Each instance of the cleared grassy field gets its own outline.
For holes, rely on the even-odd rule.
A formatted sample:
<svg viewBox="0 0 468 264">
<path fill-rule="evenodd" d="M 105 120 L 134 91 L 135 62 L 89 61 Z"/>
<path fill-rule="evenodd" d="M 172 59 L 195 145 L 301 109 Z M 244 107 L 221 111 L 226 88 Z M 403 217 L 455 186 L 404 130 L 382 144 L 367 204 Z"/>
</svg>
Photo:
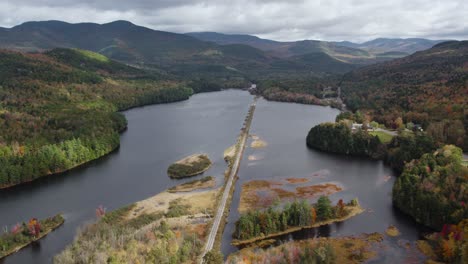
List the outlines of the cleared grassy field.
<svg viewBox="0 0 468 264">
<path fill-rule="evenodd" d="M 382 143 L 388 143 L 392 140 L 393 136 L 387 133 L 380 131 L 371 131 L 368 133 L 375 136 L 379 136 L 378 137 Z"/>
</svg>

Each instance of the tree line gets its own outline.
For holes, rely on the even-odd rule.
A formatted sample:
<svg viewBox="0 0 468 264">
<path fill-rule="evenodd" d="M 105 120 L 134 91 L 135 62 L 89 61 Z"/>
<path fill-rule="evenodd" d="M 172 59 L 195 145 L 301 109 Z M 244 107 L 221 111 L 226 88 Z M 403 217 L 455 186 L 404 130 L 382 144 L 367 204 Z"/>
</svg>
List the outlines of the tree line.
<svg viewBox="0 0 468 264">
<path fill-rule="evenodd" d="M 468 183 L 466 179 L 468 172 L 468 168 L 462 165 L 462 150 L 452 145 L 447 145 L 434 152 L 425 154 L 420 158 L 407 163 L 402 173 L 395 183 L 393 190 L 393 198 L 394 204 L 404 212 L 410 215 L 417 221 L 423 224 L 440 230 L 444 224 L 456 224 L 468 217 Z"/>
<path fill-rule="evenodd" d="M 318 221 L 323 221 L 337 217 L 341 217 L 347 214 L 343 201 L 339 200 L 336 206 L 332 206 L 331 202 L 327 196 L 321 196 L 318 200 L 316 204 L 312 205 L 305 200 L 296 201 L 287 204 L 281 209 L 276 209 L 272 207 L 262 211 L 254 210 L 242 215 L 235 224 L 235 231 L 233 235 L 235 239 L 243 240 L 284 231 L 291 227 L 295 227 L 308 226 L 312 225 Z M 352 200 L 351 205 L 357 205 L 357 200 Z"/>
<path fill-rule="evenodd" d="M 186 83 L 162 77 L 158 74 L 130 67 L 108 59 L 102 55 L 78 50 L 58 49 L 42 54 L 26 54 L 4 51 L 0 51 L 0 187 L 5 187 L 36 179 L 42 176 L 64 171 L 91 160 L 96 159 L 119 147 L 119 133 L 125 129 L 127 124 L 125 117 L 116 111 L 149 104 L 173 102 L 187 99 L 195 92 Z"/>
<path fill-rule="evenodd" d="M 319 150 L 334 153 L 361 156 L 384 160 L 390 166 L 397 171 L 401 172 L 403 170 L 405 163 L 410 162 L 411 160 L 420 158 L 424 154 L 430 152 L 436 149 L 437 145 L 433 139 L 428 134 L 423 132 L 405 133 L 396 136 L 387 144 L 382 143 L 378 137 L 370 134 L 366 130 L 358 129 L 353 133 L 348 124 L 342 120 L 337 123 L 322 123 L 310 129 L 306 139 L 307 146 Z"/>
<path fill-rule="evenodd" d="M 337 123 L 323 123 L 313 127 L 309 132 L 306 139 L 307 146 L 323 151 L 342 154 L 348 154 L 376 158 L 380 158 L 385 153 L 383 144 L 382 144 L 377 136 L 372 136 L 365 131 L 359 130 L 353 133 L 350 127 L 343 122 Z"/>
</svg>

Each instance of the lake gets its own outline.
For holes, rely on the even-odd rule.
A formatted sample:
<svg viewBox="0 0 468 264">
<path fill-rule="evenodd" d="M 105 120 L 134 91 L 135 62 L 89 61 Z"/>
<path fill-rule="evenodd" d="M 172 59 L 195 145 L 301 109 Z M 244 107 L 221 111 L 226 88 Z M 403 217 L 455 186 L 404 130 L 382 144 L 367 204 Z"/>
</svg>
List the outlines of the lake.
<svg viewBox="0 0 468 264">
<path fill-rule="evenodd" d="M 78 227 L 95 219 L 95 209 L 101 205 L 110 210 L 147 198 L 177 184 L 195 179 L 173 180 L 167 176 L 167 168 L 171 163 L 194 153 L 207 153 L 213 162 L 213 166 L 205 174 L 219 177 L 218 183 L 221 183 L 222 175 L 227 166 L 222 157 L 224 150 L 235 142 L 253 97 L 248 92 L 237 90 L 226 90 L 228 91 L 198 94 L 187 101 L 136 108 L 125 112 L 128 122 L 128 130 L 122 134 L 120 149 L 110 155 L 83 167 L 64 174 L 44 178 L 29 184 L 5 190 L 0 190 L 0 227 L 11 226 L 18 222 L 26 221 L 33 217 L 44 218 L 62 212 L 66 220 L 64 225 L 38 242 L 5 259 L 3 263 L 50 263 L 53 257 L 72 241 Z"/>
<path fill-rule="evenodd" d="M 255 179 L 310 178 L 308 185 L 332 182 L 341 186 L 344 190 L 329 196 L 334 205 L 340 198 L 346 202 L 357 197 L 361 205 L 367 211 L 344 222 L 298 232 L 280 237 L 280 241 L 311 238 L 319 236 L 341 236 L 375 232 L 384 233 L 390 224 L 395 226 L 401 231 L 401 236 L 384 240 L 389 249 L 383 256 L 382 261 L 391 256 L 390 263 L 395 263 L 395 259 L 402 259 L 406 257 L 403 249 L 397 245 L 403 241 L 414 241 L 420 238 L 421 232 L 428 231 L 416 223 L 410 218 L 402 214 L 393 207 L 391 193 L 396 174 L 381 161 L 376 161 L 368 159 L 341 155 L 330 154 L 310 149 L 306 147 L 306 136 L 311 127 L 320 123 L 334 121 L 339 111 L 328 107 L 275 102 L 260 99 L 257 105 L 250 133 L 260 137 L 268 144 L 265 148 L 256 149 L 252 148 L 246 148 L 239 172 L 239 179 L 236 184 L 231 210 L 223 236 L 222 251 L 226 255 L 238 249 L 230 245 L 231 236 L 235 228 L 234 223 L 239 217 L 238 208 L 241 188 L 243 183 Z M 248 160 L 249 155 L 255 156 L 257 160 Z"/>
<path fill-rule="evenodd" d="M 125 112 L 129 128 L 121 137 L 121 147 L 108 156 L 65 174 L 48 177 L 34 182 L 6 190 L 0 190 L 0 227 L 11 226 L 18 222 L 26 221 L 33 217 L 44 218 L 62 212 L 66 220 L 64 225 L 38 242 L 5 259 L 2 263 L 50 263 L 55 255 L 65 248 L 73 239 L 79 227 L 95 220 L 95 209 L 100 205 L 112 210 L 154 195 L 172 186 L 193 179 L 173 180 L 167 176 L 166 170 L 171 163 L 193 153 L 207 153 L 214 164 L 204 175 L 215 175 L 220 185 L 226 165 L 223 158 L 223 151 L 235 142 L 253 97 L 245 91 L 228 90 L 220 92 L 198 94 L 182 102 L 136 108 Z M 403 239 L 413 240 L 419 237 L 420 229 L 414 222 L 393 209 L 391 201 L 391 190 L 394 180 L 394 173 L 381 162 L 344 156 L 332 155 L 307 149 L 305 139 L 308 131 L 313 125 L 334 120 L 339 111 L 328 107 L 272 102 L 259 99 L 250 133 L 258 135 L 268 143 L 268 147 L 261 149 L 247 148 L 241 166 L 227 226 L 223 238 L 223 252 L 227 254 L 235 250 L 229 243 L 234 221 L 238 218 L 237 209 L 240 188 L 243 182 L 253 179 L 265 179 L 289 177 L 303 177 L 318 172 L 324 175 L 317 182 L 339 182 L 345 190 L 330 196 L 333 201 L 342 198 L 346 200 L 357 197 L 367 212 L 342 223 L 323 228 L 294 234 L 281 239 L 314 237 L 318 235 L 327 236 L 358 234 L 362 232 L 382 232 L 391 224 L 401 230 Z M 262 156 L 262 160 L 248 161 L 248 155 Z"/>
</svg>

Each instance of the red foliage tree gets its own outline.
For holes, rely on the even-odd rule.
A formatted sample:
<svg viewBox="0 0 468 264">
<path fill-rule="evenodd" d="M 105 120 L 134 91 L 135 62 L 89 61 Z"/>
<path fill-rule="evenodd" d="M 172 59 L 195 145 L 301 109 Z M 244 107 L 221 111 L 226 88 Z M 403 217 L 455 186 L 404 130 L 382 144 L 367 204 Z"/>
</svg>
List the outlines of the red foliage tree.
<svg viewBox="0 0 468 264">
<path fill-rule="evenodd" d="M 21 229 L 21 225 L 18 223 L 12 227 L 11 233 L 16 234 L 19 232 L 20 232 Z"/>
<path fill-rule="evenodd" d="M 40 233 L 41 229 L 40 223 L 36 218 L 32 218 L 28 223 L 28 227 L 30 235 L 33 237 L 38 237 Z"/>
<path fill-rule="evenodd" d="M 104 208 L 101 204 L 96 210 L 96 215 L 99 219 L 100 218 L 104 216 L 106 212 L 106 208 Z"/>
</svg>

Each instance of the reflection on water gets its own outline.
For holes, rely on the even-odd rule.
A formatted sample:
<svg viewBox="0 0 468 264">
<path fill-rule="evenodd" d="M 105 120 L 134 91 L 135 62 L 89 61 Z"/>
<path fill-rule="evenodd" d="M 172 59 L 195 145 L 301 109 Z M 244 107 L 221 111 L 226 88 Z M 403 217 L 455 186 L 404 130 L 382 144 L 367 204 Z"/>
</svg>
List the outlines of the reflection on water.
<svg viewBox="0 0 468 264">
<path fill-rule="evenodd" d="M 269 142 L 268 146 L 260 150 L 252 148 L 247 148 L 241 166 L 230 213 L 223 237 L 222 251 L 226 255 L 238 249 L 230 245 L 231 235 L 234 230 L 234 222 L 239 218 L 238 207 L 241 187 L 243 183 L 255 179 L 312 178 L 310 184 L 325 182 L 337 182 L 345 189 L 329 196 L 334 204 L 340 199 L 347 201 L 357 197 L 363 208 L 368 209 L 364 213 L 356 216 L 344 222 L 307 230 L 300 231 L 281 237 L 282 241 L 310 238 L 318 236 L 336 236 L 357 235 L 363 233 L 379 232 L 383 234 L 388 226 L 394 225 L 402 232 L 400 239 L 411 241 L 418 239 L 423 229 L 411 219 L 395 210 L 392 205 L 391 192 L 395 177 L 394 172 L 382 162 L 340 155 L 335 155 L 308 149 L 305 142 L 306 135 L 311 127 L 319 123 L 334 121 L 338 111 L 328 107 L 272 102 L 259 99 L 251 129 L 252 133 Z M 251 155 L 257 155 L 261 153 L 264 159 L 257 161 L 253 164 L 245 158 Z"/>
<path fill-rule="evenodd" d="M 16 188 L 0 191 L 0 226 L 10 226 L 33 217 L 44 218 L 62 211 L 66 219 L 65 224 L 40 241 L 5 259 L 2 263 L 50 263 L 54 255 L 61 251 L 73 238 L 78 227 L 94 219 L 94 211 L 100 204 L 111 210 L 151 196 L 179 183 L 194 179 L 174 180 L 167 177 L 166 169 L 172 162 L 194 153 L 207 153 L 215 164 L 204 174 L 216 176 L 220 183 L 226 166 L 223 157 L 224 150 L 235 142 L 252 97 L 246 92 L 231 90 L 227 91 L 195 95 L 190 100 L 177 103 L 144 107 L 125 112 L 129 122 L 129 129 L 121 137 L 121 148 L 104 158 L 65 174 L 47 178 Z M 234 223 L 237 219 L 240 188 L 243 182 L 260 178 L 302 178 L 312 176 L 323 182 L 338 182 L 346 189 L 329 197 L 335 202 L 340 198 L 347 200 L 357 197 L 363 207 L 367 208 L 373 213 L 364 213 L 345 222 L 299 232 L 286 236 L 284 240 L 321 236 L 336 236 L 358 234 L 364 232 L 384 232 L 389 225 L 395 225 L 402 233 L 400 239 L 415 240 L 419 234 L 418 225 L 395 210 L 391 203 L 391 190 L 395 176 L 383 163 L 344 156 L 332 155 L 307 149 L 305 145 L 305 137 L 311 126 L 322 122 L 333 121 L 339 111 L 326 107 L 270 102 L 259 99 L 251 130 L 269 144 L 261 149 L 247 148 L 241 166 L 228 223 L 223 236 L 223 250 L 224 254 L 237 250 L 229 245 Z M 247 160 L 249 155 L 262 158 L 254 161 Z M 381 180 L 389 174 L 388 180 Z"/>
<path fill-rule="evenodd" d="M 176 160 L 195 153 L 207 153 L 215 164 L 204 174 L 217 176 L 220 184 L 226 165 L 223 159 L 224 149 L 236 142 L 235 141 L 252 98 L 247 92 L 236 90 L 225 91 L 195 95 L 190 100 L 171 104 L 149 106 L 124 112 L 129 122 L 129 130 L 121 135 L 121 146 L 119 150 L 102 159 L 68 173 L 42 179 L 32 183 L 7 190 L 0 191 L 0 226 L 10 226 L 21 221 L 26 221 L 32 217 L 43 218 L 63 212 L 66 220 L 65 224 L 38 242 L 5 259 L 3 263 L 50 263 L 53 257 L 72 241 L 78 227 L 95 219 L 95 208 L 101 205 L 111 210 L 149 197 L 179 183 L 194 179 L 172 180 L 166 174 L 167 167 Z"/>
</svg>

